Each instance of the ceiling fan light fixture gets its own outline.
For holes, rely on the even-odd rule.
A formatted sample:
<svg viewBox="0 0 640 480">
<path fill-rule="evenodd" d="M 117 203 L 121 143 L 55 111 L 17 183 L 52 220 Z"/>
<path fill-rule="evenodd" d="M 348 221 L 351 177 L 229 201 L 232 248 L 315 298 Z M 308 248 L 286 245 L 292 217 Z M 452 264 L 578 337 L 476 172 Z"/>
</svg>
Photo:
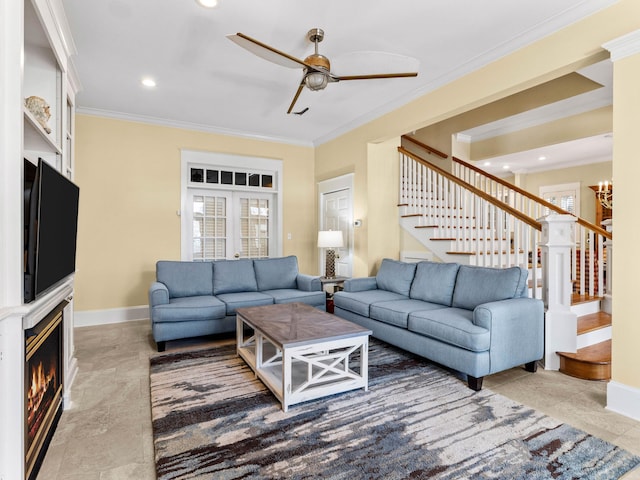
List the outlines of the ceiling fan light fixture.
<svg viewBox="0 0 640 480">
<path fill-rule="evenodd" d="M 321 72 L 313 71 L 306 74 L 304 80 L 305 84 L 310 90 L 315 91 L 321 90 L 326 87 L 328 83 L 328 79 L 327 75 Z"/>
</svg>

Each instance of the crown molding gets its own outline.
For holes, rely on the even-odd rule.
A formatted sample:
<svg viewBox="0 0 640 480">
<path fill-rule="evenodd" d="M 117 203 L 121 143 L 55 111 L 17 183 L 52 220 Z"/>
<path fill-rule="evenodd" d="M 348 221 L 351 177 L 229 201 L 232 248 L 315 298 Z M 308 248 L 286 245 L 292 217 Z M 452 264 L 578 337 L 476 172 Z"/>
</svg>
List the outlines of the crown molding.
<svg viewBox="0 0 640 480">
<path fill-rule="evenodd" d="M 101 117 L 146 124 L 155 125 L 194 131 L 237 137 L 246 139 L 305 147 L 314 147 L 313 142 L 307 142 L 289 138 L 269 136 L 247 132 L 244 132 L 226 128 L 180 121 L 159 118 L 141 115 L 136 115 L 120 112 L 82 107 L 78 107 L 75 113 L 85 115 Z"/>
<path fill-rule="evenodd" d="M 640 30 L 636 30 L 616 39 L 603 44 L 603 47 L 611 53 L 610 57 L 613 62 L 635 54 L 640 53 Z"/>
</svg>

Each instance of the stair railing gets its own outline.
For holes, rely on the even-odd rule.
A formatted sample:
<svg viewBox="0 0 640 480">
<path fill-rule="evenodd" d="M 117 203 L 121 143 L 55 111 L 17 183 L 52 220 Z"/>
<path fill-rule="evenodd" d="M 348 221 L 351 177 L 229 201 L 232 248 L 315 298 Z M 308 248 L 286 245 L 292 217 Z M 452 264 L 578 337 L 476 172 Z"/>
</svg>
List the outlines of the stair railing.
<svg viewBox="0 0 640 480">
<path fill-rule="evenodd" d="M 577 216 L 576 219 L 572 256 L 572 278 L 575 295 L 604 296 L 606 291 L 605 278 L 606 252 L 607 240 L 612 241 L 612 233 Z M 454 175 L 469 184 L 493 196 L 533 218 L 538 219 L 552 212 L 560 214 L 573 214 L 549 202 L 480 169 L 458 158 L 452 157 L 452 168 Z"/>
<path fill-rule="evenodd" d="M 532 286 L 541 286 L 542 277 L 538 269 L 537 245 L 540 240 L 541 223 L 488 193 L 465 182 L 456 176 L 399 146 L 401 185 L 399 203 L 405 206 L 405 215 L 419 216 L 419 226 L 435 229 L 434 237 L 452 242 L 452 254 L 464 254 L 473 256 L 475 265 L 503 268 L 516 265 L 527 269 L 532 262 L 531 276 Z M 532 296 L 540 297 L 539 289 L 532 287 Z"/>
</svg>

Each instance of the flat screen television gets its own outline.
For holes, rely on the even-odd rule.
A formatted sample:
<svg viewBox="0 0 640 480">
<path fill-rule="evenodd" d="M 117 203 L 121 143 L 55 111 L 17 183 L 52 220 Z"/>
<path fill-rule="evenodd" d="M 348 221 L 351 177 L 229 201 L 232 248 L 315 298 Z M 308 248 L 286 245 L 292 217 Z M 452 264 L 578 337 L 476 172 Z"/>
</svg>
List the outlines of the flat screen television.
<svg viewBox="0 0 640 480">
<path fill-rule="evenodd" d="M 79 188 L 54 168 L 40 158 L 36 167 L 25 158 L 24 178 L 25 266 L 24 302 L 27 303 L 37 299 L 75 271 L 79 193 Z"/>
</svg>

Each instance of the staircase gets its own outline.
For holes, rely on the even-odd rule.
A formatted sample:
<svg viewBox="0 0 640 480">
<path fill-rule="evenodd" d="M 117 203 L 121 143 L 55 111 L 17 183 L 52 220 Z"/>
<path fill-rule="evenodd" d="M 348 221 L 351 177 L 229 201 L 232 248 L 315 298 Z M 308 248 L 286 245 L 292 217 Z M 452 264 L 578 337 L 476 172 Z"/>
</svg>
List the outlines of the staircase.
<svg viewBox="0 0 640 480">
<path fill-rule="evenodd" d="M 545 353 L 545 368 L 557 369 L 569 375 L 590 380 L 609 380 L 611 368 L 611 315 L 601 308 L 605 292 L 605 261 L 607 248 L 611 251 L 612 233 L 574 216 L 569 216 L 568 212 L 456 158 L 450 160 L 453 174 L 400 146 L 400 222 L 402 227 L 421 243 L 441 261 L 501 268 L 520 266 L 529 270 L 530 297 L 544 299 L 547 312 L 547 338 L 554 339 L 547 346 L 558 345 L 562 347 Z M 567 219 L 572 230 L 573 247 L 566 247 L 566 265 L 555 265 L 557 252 L 549 241 L 550 232 L 543 238 L 543 223 L 547 229 L 554 227 L 552 221 L 538 221 L 550 217 Z M 446 156 L 409 137 L 402 137 L 430 154 L 437 152 L 442 159 Z M 567 327 L 576 324 L 575 334 L 567 333 Z M 558 325 L 557 332 L 548 328 Z M 564 298 L 559 304 L 556 297 Z"/>
<path fill-rule="evenodd" d="M 600 299 L 596 297 L 590 297 L 574 296 L 572 303 L 572 309 L 578 313 L 577 322 L 577 349 L 575 353 L 567 352 L 558 352 L 560 359 L 560 371 L 568 375 L 582 379 L 602 381 L 608 381 L 611 377 L 611 334 L 612 318 L 611 314 L 602 311 L 600 305 Z"/>
</svg>

